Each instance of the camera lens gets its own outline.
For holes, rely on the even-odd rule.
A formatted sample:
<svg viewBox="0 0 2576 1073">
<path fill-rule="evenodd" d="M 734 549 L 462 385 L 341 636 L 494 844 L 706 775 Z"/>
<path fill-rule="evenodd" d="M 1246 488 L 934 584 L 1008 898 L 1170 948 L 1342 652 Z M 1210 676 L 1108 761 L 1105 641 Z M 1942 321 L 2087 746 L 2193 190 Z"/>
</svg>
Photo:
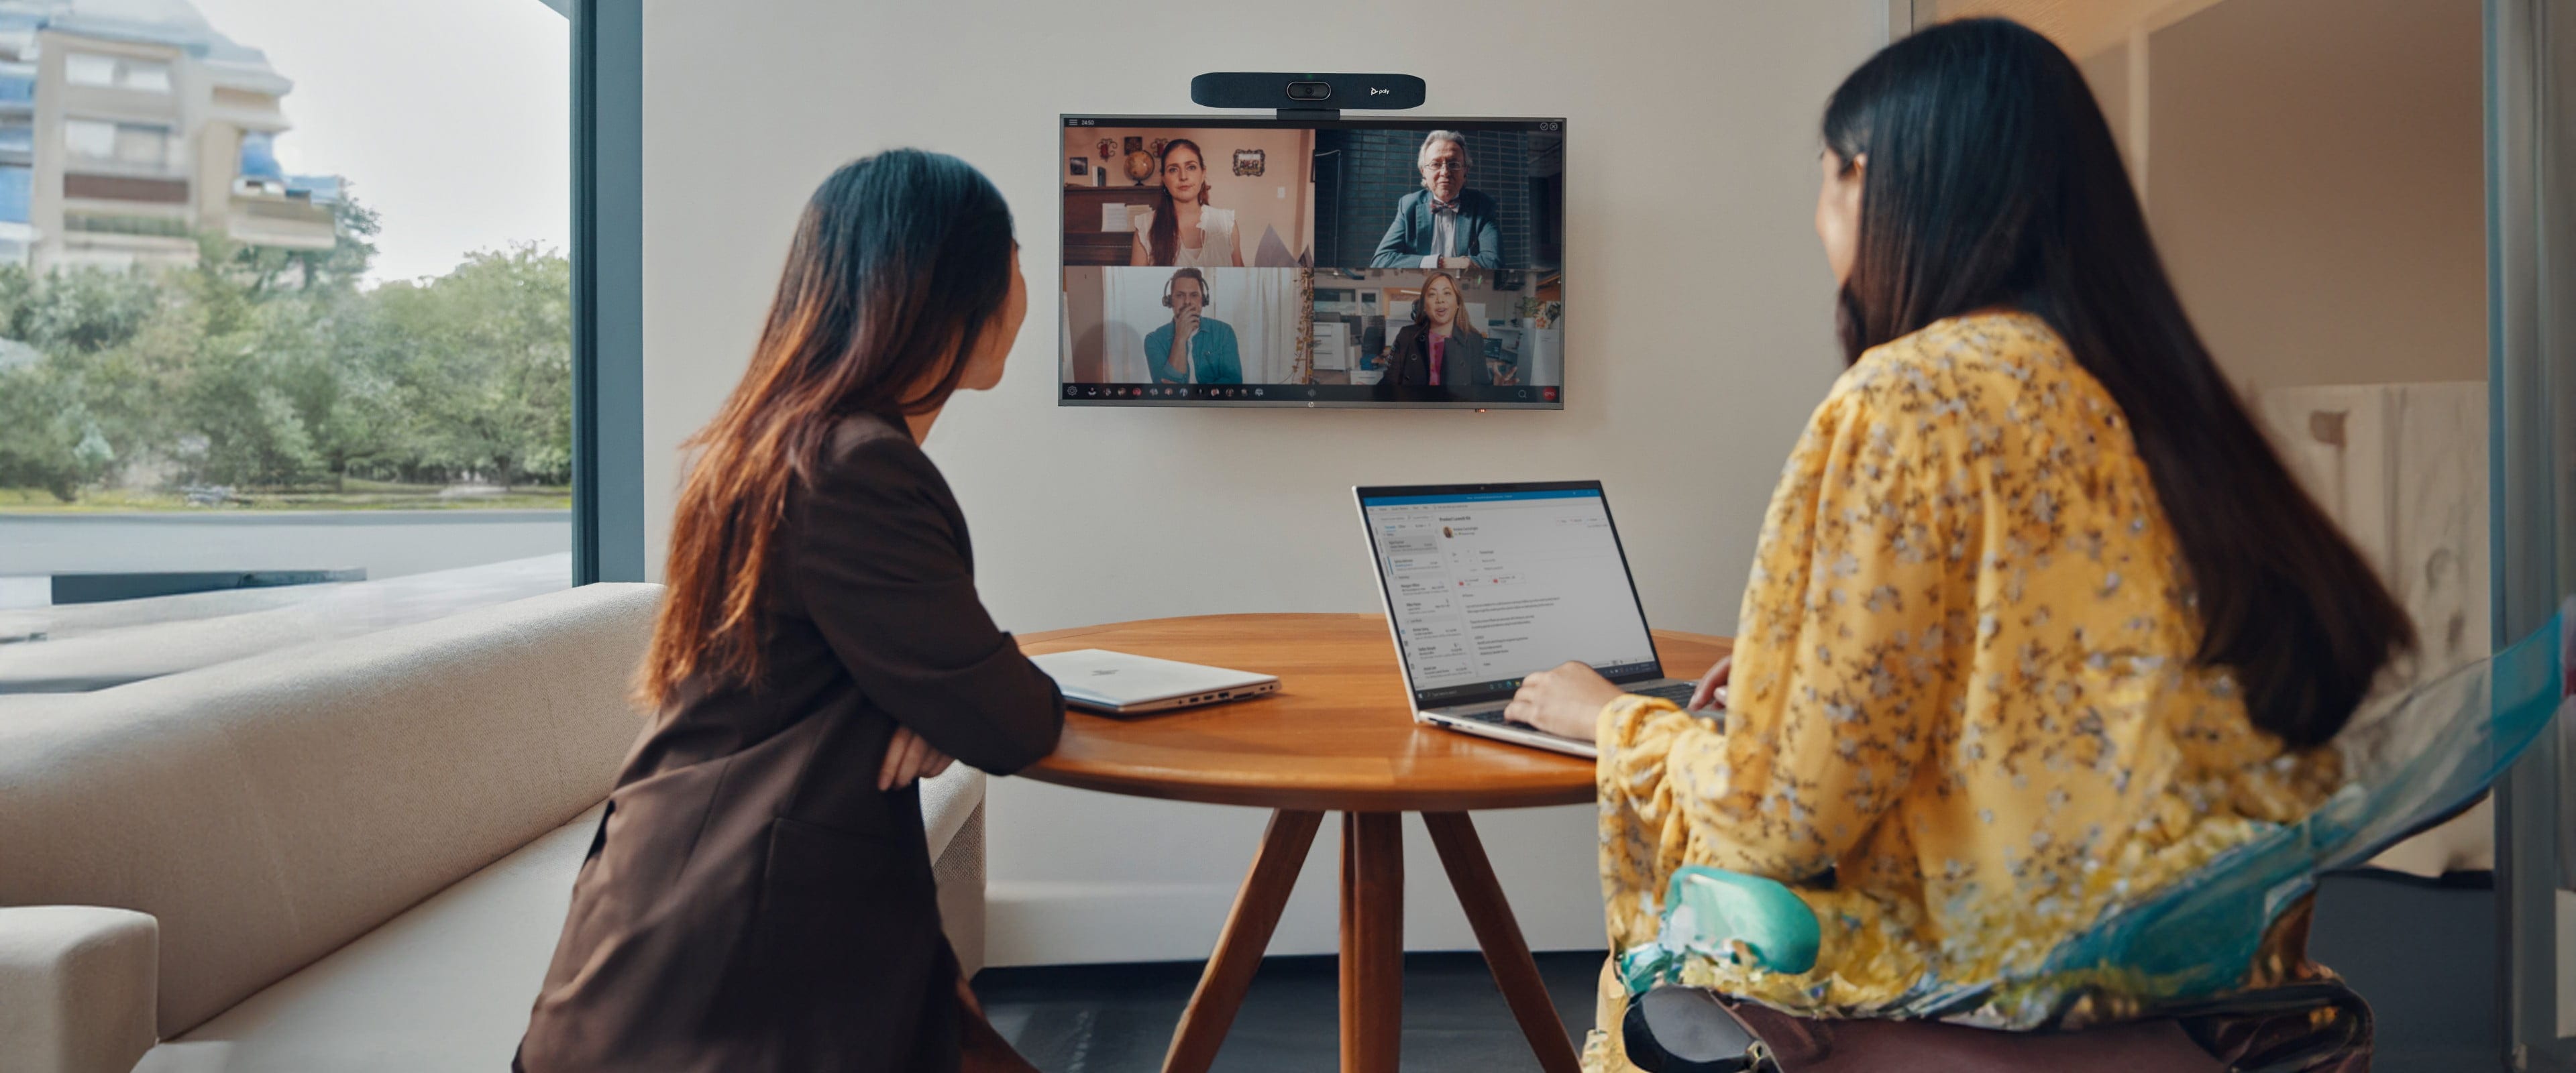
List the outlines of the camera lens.
<svg viewBox="0 0 2576 1073">
<path fill-rule="evenodd" d="M 1287 94 L 1292 100 L 1309 101 L 1319 101 L 1330 97 L 1331 89 L 1328 83 L 1317 81 L 1300 81 L 1288 83 Z"/>
</svg>

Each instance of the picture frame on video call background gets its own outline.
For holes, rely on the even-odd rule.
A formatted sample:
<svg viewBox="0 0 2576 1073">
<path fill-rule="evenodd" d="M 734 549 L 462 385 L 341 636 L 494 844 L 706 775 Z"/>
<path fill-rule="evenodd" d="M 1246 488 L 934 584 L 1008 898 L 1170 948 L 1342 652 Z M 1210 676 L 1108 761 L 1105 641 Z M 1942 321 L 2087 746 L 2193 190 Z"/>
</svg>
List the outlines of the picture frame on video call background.
<svg viewBox="0 0 2576 1073">
<path fill-rule="evenodd" d="M 1242 115 L 1163 117 L 1064 115 L 1061 125 L 1060 405 L 1386 407 L 1560 409 L 1563 401 L 1564 120 L 1560 119 L 1285 119 Z"/>
</svg>

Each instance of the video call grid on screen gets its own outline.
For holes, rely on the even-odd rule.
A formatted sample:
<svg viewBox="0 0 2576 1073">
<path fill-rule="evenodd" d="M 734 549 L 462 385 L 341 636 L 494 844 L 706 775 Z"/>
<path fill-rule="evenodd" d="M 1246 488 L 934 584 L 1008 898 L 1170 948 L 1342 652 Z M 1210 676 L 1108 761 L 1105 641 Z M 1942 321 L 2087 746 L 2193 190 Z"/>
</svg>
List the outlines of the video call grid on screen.
<svg viewBox="0 0 2576 1073">
<path fill-rule="evenodd" d="M 1660 677 L 1662 672 L 1603 492 L 1595 481 L 1509 486 L 1356 489 L 1394 634 L 1419 708 L 1507 698 L 1527 675 L 1571 661 L 1584 662 L 1615 682 Z"/>
<path fill-rule="evenodd" d="M 1563 407 L 1564 120 L 1543 118 L 1286 120 L 1256 116 L 1066 116 L 1060 124 L 1060 405 L 1557 408 Z M 1167 197 L 1183 206 L 1168 227 L 1156 228 Z M 1184 227 L 1192 199 L 1201 202 L 1195 227 Z"/>
</svg>

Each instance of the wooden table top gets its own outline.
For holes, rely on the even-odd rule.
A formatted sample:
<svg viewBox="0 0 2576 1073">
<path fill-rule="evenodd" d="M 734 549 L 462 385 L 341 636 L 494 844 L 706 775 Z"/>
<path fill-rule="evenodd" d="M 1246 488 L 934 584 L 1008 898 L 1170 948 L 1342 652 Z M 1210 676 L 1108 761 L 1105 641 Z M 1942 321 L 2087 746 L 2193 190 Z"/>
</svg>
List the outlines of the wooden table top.
<svg viewBox="0 0 2576 1073">
<path fill-rule="evenodd" d="M 1384 616 L 1367 614 L 1246 614 L 1160 619 L 1033 633 L 1019 638 L 1029 655 L 1093 648 L 1278 675 L 1282 689 L 1264 697 L 1166 713 L 1111 718 L 1073 708 L 1056 752 L 1020 774 L 1045 782 L 1135 796 L 1292 810 L 1368 812 L 1446 812 L 1591 802 L 1594 765 L 1588 760 L 1415 724 Z M 1694 678 L 1732 647 L 1728 639 L 1655 630 L 1656 647 L 1668 675 Z"/>
</svg>

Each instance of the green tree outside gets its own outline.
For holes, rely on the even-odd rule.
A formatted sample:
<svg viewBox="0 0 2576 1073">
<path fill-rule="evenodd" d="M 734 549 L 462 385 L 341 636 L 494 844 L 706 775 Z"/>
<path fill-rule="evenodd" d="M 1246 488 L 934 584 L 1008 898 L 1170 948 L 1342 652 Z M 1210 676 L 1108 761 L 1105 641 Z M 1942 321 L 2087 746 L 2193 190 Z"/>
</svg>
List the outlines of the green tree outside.
<svg viewBox="0 0 2576 1073">
<path fill-rule="evenodd" d="M 208 235 L 193 267 L 120 270 L 84 268 L 41 273 L 0 265 L 0 348 L 0 508 L 36 502 L 179 506 L 178 489 L 224 485 L 254 503 L 333 506 L 333 496 L 400 485 L 422 491 L 471 481 L 560 499 L 571 472 L 570 273 L 562 253 L 528 244 L 474 253 L 447 275 L 360 288 L 378 226 L 374 213 L 343 199 L 339 246 L 322 252 L 250 248 Z"/>
</svg>

